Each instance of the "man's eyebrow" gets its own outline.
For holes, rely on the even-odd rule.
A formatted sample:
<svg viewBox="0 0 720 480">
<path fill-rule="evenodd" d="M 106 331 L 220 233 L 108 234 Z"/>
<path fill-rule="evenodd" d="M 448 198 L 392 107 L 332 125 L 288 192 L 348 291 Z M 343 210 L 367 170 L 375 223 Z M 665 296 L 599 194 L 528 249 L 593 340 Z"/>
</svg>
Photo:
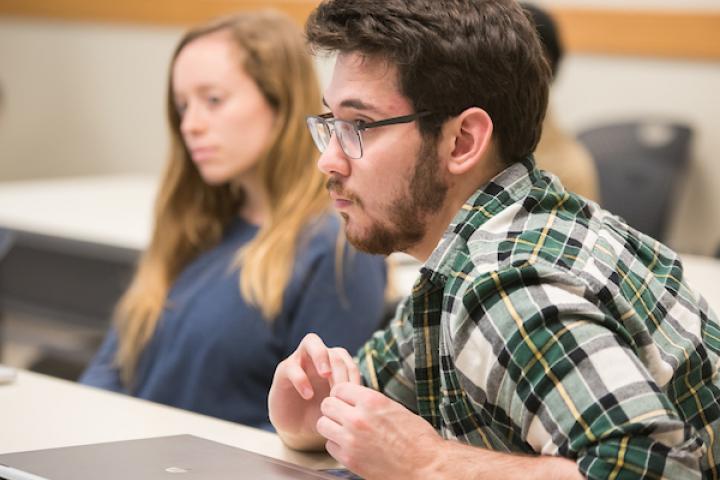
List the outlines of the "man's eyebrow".
<svg viewBox="0 0 720 480">
<path fill-rule="evenodd" d="M 374 113 L 378 114 L 381 113 L 377 108 L 358 99 L 345 99 L 340 103 L 340 107 L 345 108 L 350 108 L 361 111 L 365 111 L 369 113 Z M 330 108 L 327 102 L 323 96 L 322 104 L 330 110 Z"/>
</svg>

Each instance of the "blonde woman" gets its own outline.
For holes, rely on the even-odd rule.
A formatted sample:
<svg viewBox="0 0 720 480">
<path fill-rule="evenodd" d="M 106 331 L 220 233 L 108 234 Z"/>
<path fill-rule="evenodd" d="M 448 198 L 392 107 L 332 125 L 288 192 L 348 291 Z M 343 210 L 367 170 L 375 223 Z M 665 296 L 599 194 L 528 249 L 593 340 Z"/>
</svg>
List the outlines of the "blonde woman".
<svg viewBox="0 0 720 480">
<path fill-rule="evenodd" d="M 114 325 L 80 382 L 262 428 L 268 425 L 267 396 L 276 364 L 293 351 L 306 333 L 316 332 L 331 343 L 353 350 L 360 346 L 377 326 L 382 314 L 386 274 L 383 258 L 354 252 L 339 238 L 339 220 L 331 214 L 322 174 L 315 168 L 316 152 L 311 138 L 306 134 L 304 116 L 316 111 L 321 103 L 316 77 L 299 28 L 280 13 L 262 12 L 228 17 L 189 31 L 181 40 L 172 59 L 169 83 L 168 112 L 172 135 L 171 156 L 157 201 L 154 233 L 133 280 L 118 307 Z"/>
</svg>

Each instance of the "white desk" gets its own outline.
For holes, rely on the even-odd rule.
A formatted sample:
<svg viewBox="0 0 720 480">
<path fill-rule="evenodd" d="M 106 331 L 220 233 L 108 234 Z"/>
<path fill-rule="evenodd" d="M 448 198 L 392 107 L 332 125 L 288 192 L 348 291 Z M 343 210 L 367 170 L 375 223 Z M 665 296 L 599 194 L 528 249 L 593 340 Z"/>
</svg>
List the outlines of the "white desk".
<svg viewBox="0 0 720 480">
<path fill-rule="evenodd" d="M 14 230 L 67 239 L 137 250 L 143 250 L 149 241 L 152 224 L 153 204 L 158 182 L 157 177 L 138 175 L 114 175 L 107 176 L 80 177 L 7 182 L 0 183 L 0 226 Z"/>
<path fill-rule="evenodd" d="M 15 383 L 0 386 L 0 454 L 21 451 L 187 433 L 315 469 L 336 467 L 337 463 L 325 453 L 310 454 L 293 451 L 285 447 L 276 435 L 237 424 L 81 385 L 26 371 L 20 371 Z"/>
<path fill-rule="evenodd" d="M 78 177 L 7 182 L 0 183 L 0 228 L 5 229 L 11 239 L 11 248 L 0 264 L 0 306 L 9 316 L 24 316 L 86 327 L 102 332 L 106 329 L 113 307 L 129 282 L 140 251 L 148 242 L 151 230 L 153 206 L 157 182 L 156 177 L 137 175 L 115 175 L 111 176 Z"/>
<path fill-rule="evenodd" d="M 685 254 L 681 255 L 689 285 L 703 295 L 715 313 L 720 316 L 720 260 L 715 258 Z"/>
</svg>

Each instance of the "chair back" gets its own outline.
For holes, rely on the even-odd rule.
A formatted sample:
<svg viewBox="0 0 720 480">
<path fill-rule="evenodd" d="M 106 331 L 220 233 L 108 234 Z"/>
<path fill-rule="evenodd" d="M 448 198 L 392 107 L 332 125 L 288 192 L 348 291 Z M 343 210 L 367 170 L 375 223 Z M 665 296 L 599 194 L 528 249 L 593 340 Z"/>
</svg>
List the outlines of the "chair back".
<svg viewBox="0 0 720 480">
<path fill-rule="evenodd" d="M 11 231 L 0 227 L 0 269 L 2 268 L 3 260 L 9 252 L 13 243 L 13 235 Z M 4 323 L 2 285 L 2 277 L 0 274 L 0 360 L 2 360 L 2 356 L 5 340 L 5 335 L 4 331 L 5 327 Z"/>
<path fill-rule="evenodd" d="M 678 190 L 691 159 L 691 149 L 692 131 L 690 127 L 676 122 L 652 120 L 636 120 L 602 125 L 582 131 L 577 137 L 588 149 L 596 162 L 599 178 L 601 203 L 604 208 L 620 216 L 631 226 L 659 240 L 664 242 Z"/>
<path fill-rule="evenodd" d="M 12 245 L 13 240 L 12 231 L 0 227 L 0 263 L 2 260 L 9 251 Z"/>
</svg>

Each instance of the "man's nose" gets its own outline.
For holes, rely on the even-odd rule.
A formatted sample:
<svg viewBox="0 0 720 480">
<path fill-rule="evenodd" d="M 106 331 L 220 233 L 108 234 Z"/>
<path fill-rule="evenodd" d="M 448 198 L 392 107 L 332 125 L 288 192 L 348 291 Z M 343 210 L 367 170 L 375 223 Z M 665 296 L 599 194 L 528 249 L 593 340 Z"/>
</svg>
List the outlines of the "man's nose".
<svg viewBox="0 0 720 480">
<path fill-rule="evenodd" d="M 337 135 L 333 134 L 325 150 L 321 155 L 317 163 L 319 169 L 325 174 L 329 176 L 332 175 L 349 176 L 351 170 L 349 160 L 345 154 L 338 140 Z"/>
</svg>

